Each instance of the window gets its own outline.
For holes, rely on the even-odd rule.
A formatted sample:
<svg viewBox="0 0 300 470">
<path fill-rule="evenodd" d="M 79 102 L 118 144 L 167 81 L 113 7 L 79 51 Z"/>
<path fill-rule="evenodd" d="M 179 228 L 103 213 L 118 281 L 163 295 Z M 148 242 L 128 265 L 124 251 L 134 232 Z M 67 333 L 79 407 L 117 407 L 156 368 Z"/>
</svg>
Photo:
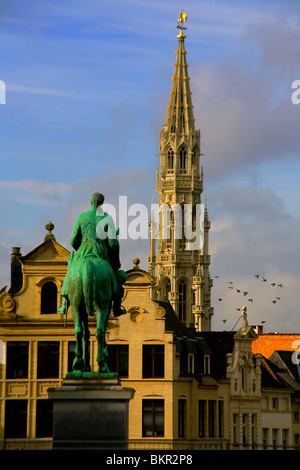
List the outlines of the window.
<svg viewBox="0 0 300 470">
<path fill-rule="evenodd" d="M 55 283 L 50 281 L 48 282 L 47 282 L 42 285 L 41 294 L 41 314 L 56 314 L 57 312 L 57 287 Z"/>
<path fill-rule="evenodd" d="M 274 410 L 278 410 L 279 408 L 279 400 L 278 398 L 274 398 L 273 396 L 272 401 L 272 407 Z"/>
<path fill-rule="evenodd" d="M 168 152 L 168 157 L 167 166 L 169 170 L 173 170 L 174 168 L 174 153 L 172 149 L 169 149 Z"/>
<path fill-rule="evenodd" d="M 155 399 L 153 400 L 149 399 L 144 399 L 142 405 L 142 437 L 164 437 L 164 399 Z"/>
<path fill-rule="evenodd" d="M 164 378 L 164 345 L 143 345 L 143 378 Z"/>
<path fill-rule="evenodd" d="M 120 377 L 124 378 L 128 378 L 128 357 L 129 345 L 107 345 L 108 353 L 108 366 L 111 372 L 117 372 Z"/>
<path fill-rule="evenodd" d="M 278 432 L 279 430 L 275 428 L 273 428 L 272 431 L 272 441 L 273 449 L 276 449 L 278 444 Z"/>
<path fill-rule="evenodd" d="M 36 438 L 52 437 L 53 433 L 53 404 L 51 400 L 41 399 L 36 401 Z"/>
<path fill-rule="evenodd" d="M 262 439 L 263 449 L 266 450 L 268 445 L 268 435 L 269 429 L 267 428 L 263 428 L 262 431 Z"/>
<path fill-rule="evenodd" d="M 247 372 L 245 367 L 243 367 L 241 371 L 241 380 L 242 390 L 246 392 L 248 388 L 247 381 Z"/>
<path fill-rule="evenodd" d="M 171 245 L 172 233 L 170 220 L 173 212 L 172 212 L 170 207 L 168 204 L 164 204 L 160 210 L 160 215 L 159 213 L 160 218 L 160 222 L 162 229 L 161 238 L 166 244 L 167 247 Z"/>
<path fill-rule="evenodd" d="M 205 430 L 206 410 L 206 401 L 204 400 L 199 400 L 198 403 L 198 423 L 199 433 L 199 437 L 205 437 L 206 433 L 205 434 Z"/>
<path fill-rule="evenodd" d="M 179 169 L 182 170 L 186 170 L 187 166 L 187 153 L 185 149 L 181 149 L 179 153 Z"/>
<path fill-rule="evenodd" d="M 288 410 L 289 408 L 289 402 L 288 398 L 282 398 L 281 403 L 282 401 L 282 409 L 284 410 Z"/>
<path fill-rule="evenodd" d="M 254 448 L 257 442 L 257 416 L 256 414 L 252 414 L 251 419 L 251 431 L 252 441 L 252 445 Z"/>
<path fill-rule="evenodd" d="M 7 344 L 6 374 L 6 378 L 9 379 L 24 378 L 28 378 L 28 358 L 29 342 L 12 342 L 8 341 Z"/>
<path fill-rule="evenodd" d="M 204 374 L 210 374 L 210 356 L 208 355 L 204 355 Z"/>
<path fill-rule="evenodd" d="M 186 400 L 184 399 L 179 399 L 178 402 L 178 437 L 185 437 L 185 424 L 186 406 Z"/>
<path fill-rule="evenodd" d="M 179 320 L 183 322 L 187 321 L 186 320 L 186 305 L 187 301 L 186 290 L 186 283 L 182 280 L 179 285 Z"/>
<path fill-rule="evenodd" d="M 238 431 L 239 425 L 239 415 L 237 414 L 233 414 L 233 442 L 234 444 L 238 444 L 239 442 L 238 435 L 239 435 Z"/>
<path fill-rule="evenodd" d="M 69 341 L 68 344 L 68 372 L 72 372 L 73 368 L 73 362 L 75 358 L 75 353 L 76 341 Z"/>
<path fill-rule="evenodd" d="M 215 437 L 215 408 L 216 404 L 215 400 L 209 400 L 208 403 L 208 419 L 209 433 L 209 437 L 211 438 Z"/>
<path fill-rule="evenodd" d="M 289 433 L 289 429 L 282 429 L 282 444 L 284 449 L 286 449 L 288 445 L 288 439 Z"/>
<path fill-rule="evenodd" d="M 5 438 L 26 438 L 27 434 L 27 400 L 7 400 L 5 404 Z"/>
<path fill-rule="evenodd" d="M 171 283 L 169 278 L 167 278 L 165 285 L 165 299 L 168 300 L 169 300 L 169 294 L 171 291 Z"/>
<path fill-rule="evenodd" d="M 224 434 L 224 403 L 221 399 L 219 402 L 218 400 L 218 422 L 219 434 L 219 438 L 222 438 Z"/>
<path fill-rule="evenodd" d="M 59 378 L 59 342 L 38 342 L 38 362 L 37 377 L 38 379 L 45 378 Z"/>
<path fill-rule="evenodd" d="M 183 250 L 188 249 L 188 245 L 189 241 L 187 244 L 186 234 L 190 235 L 189 231 L 190 227 L 189 214 L 189 210 L 185 208 L 185 204 L 181 204 L 178 208 L 177 213 L 177 220 L 178 218 L 177 226 L 176 230 L 177 230 L 176 238 L 179 239 L 179 248 Z"/>
<path fill-rule="evenodd" d="M 246 445 L 247 445 L 249 441 L 248 436 L 248 416 L 247 414 L 243 414 L 242 417 L 242 432 L 243 444 Z"/>
<path fill-rule="evenodd" d="M 194 374 L 194 354 L 188 354 L 188 374 Z"/>
<path fill-rule="evenodd" d="M 266 398 L 262 398 L 262 402 L 261 400 L 262 405 L 262 409 L 263 409 L 267 410 L 268 408 L 269 402 L 268 404 L 268 399 Z"/>
</svg>

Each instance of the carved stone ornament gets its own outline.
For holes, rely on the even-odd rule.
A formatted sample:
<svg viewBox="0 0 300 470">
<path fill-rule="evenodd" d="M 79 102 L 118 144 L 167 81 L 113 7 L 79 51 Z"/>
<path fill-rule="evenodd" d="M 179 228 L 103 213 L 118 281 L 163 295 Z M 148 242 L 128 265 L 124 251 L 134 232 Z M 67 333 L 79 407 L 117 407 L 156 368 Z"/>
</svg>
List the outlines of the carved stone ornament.
<svg viewBox="0 0 300 470">
<path fill-rule="evenodd" d="M 129 316 L 130 314 L 130 320 L 135 323 L 140 323 L 143 319 L 145 313 L 147 313 L 147 312 L 144 308 L 135 306 L 133 307 L 131 307 L 128 311 Z"/>
<path fill-rule="evenodd" d="M 12 294 L 5 292 L 7 291 L 4 291 L 0 292 L 0 313 L 5 314 L 10 314 L 14 312 L 15 308 L 15 301 L 11 295 Z"/>
<path fill-rule="evenodd" d="M 162 307 L 158 307 L 156 310 L 155 315 L 156 319 L 165 319 L 165 309 Z"/>
</svg>

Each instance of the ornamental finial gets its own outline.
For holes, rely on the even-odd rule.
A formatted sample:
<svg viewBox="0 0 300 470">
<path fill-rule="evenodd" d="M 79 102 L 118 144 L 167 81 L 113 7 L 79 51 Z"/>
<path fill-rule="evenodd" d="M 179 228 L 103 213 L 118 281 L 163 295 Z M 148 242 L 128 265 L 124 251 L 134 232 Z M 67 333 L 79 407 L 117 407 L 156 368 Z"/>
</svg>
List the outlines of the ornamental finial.
<svg viewBox="0 0 300 470">
<path fill-rule="evenodd" d="M 177 23 L 178 21 L 178 26 L 177 26 L 180 30 L 180 35 L 179 33 L 178 37 L 184 37 L 183 33 L 183 29 L 187 29 L 183 26 L 184 22 L 187 22 L 187 14 L 183 11 L 181 11 L 178 18 Z"/>
</svg>

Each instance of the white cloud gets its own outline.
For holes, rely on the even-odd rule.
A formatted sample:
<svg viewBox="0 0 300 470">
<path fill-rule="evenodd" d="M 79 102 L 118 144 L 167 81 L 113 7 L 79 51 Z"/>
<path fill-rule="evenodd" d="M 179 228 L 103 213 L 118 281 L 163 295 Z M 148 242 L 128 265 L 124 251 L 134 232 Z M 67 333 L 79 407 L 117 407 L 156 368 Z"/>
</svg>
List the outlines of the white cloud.
<svg viewBox="0 0 300 470">
<path fill-rule="evenodd" d="M 32 87 L 24 85 L 18 85 L 8 84 L 6 88 L 8 92 L 13 92 L 31 94 L 37 95 L 54 96 L 64 98 L 73 98 L 77 99 L 82 98 L 87 98 L 82 96 L 81 97 L 78 93 L 62 90 L 57 90 L 53 89 L 45 88 Z"/>
</svg>

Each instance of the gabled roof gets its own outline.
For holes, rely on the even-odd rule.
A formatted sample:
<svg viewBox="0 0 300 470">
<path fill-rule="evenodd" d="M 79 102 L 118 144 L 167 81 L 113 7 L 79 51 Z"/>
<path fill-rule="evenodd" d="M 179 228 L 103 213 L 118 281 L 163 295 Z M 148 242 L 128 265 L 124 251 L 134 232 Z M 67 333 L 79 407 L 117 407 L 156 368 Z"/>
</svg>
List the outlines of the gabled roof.
<svg viewBox="0 0 300 470">
<path fill-rule="evenodd" d="M 39 261 L 50 261 L 48 260 L 57 261 L 67 261 L 68 257 L 69 257 L 70 253 L 66 248 L 59 244 L 54 238 L 49 238 L 41 244 L 25 255 L 20 257 L 20 261 L 24 264 L 30 262 Z"/>
<path fill-rule="evenodd" d="M 153 282 L 153 278 L 150 274 L 150 273 L 140 268 L 139 265 L 140 260 L 136 257 L 133 261 L 135 266 L 131 269 L 126 271 L 127 277 L 126 284 L 129 285 L 133 285 L 148 286 Z"/>
<path fill-rule="evenodd" d="M 281 369 L 275 364 L 271 361 L 263 356 L 261 356 L 262 361 L 261 364 L 261 373 L 262 371 L 261 380 L 261 386 L 264 388 L 290 389 L 291 387 L 288 375 Z"/>
<path fill-rule="evenodd" d="M 296 351 L 273 351 L 275 352 L 271 355 L 269 359 L 275 364 L 282 369 L 289 373 L 291 377 L 293 377 L 295 381 L 300 381 L 300 373 L 299 364 L 295 364 L 293 361 L 293 355 Z"/>
</svg>

